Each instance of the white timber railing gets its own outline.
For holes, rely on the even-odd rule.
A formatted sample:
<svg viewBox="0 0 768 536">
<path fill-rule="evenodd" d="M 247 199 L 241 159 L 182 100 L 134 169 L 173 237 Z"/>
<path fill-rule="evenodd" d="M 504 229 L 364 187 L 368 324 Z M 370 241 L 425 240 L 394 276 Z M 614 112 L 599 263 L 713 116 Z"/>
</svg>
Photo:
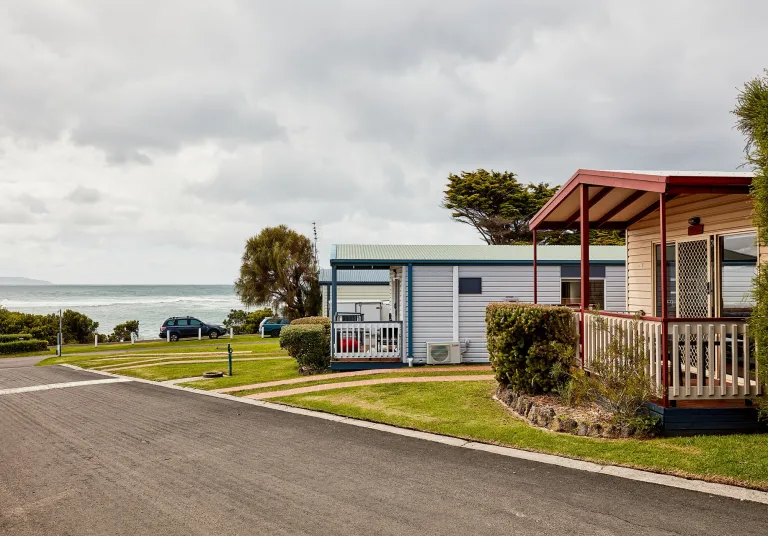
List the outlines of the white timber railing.
<svg viewBox="0 0 768 536">
<path fill-rule="evenodd" d="M 402 358 L 402 322 L 396 321 L 379 321 L 377 322 L 333 322 L 332 333 L 333 359 L 355 359 Z"/>
<path fill-rule="evenodd" d="M 669 400 L 697 400 L 742 399 L 758 396 L 761 392 L 756 361 L 754 357 L 754 341 L 750 337 L 747 323 L 742 319 L 719 318 L 705 319 L 676 318 L 667 320 L 667 392 Z M 616 337 L 623 337 L 620 346 L 642 350 L 646 371 L 661 396 L 664 389 L 662 339 L 662 322 L 658 319 L 634 318 L 628 315 L 586 313 L 584 325 L 584 368 L 589 371 L 595 359 L 606 354 L 609 345 L 616 342 Z"/>
</svg>

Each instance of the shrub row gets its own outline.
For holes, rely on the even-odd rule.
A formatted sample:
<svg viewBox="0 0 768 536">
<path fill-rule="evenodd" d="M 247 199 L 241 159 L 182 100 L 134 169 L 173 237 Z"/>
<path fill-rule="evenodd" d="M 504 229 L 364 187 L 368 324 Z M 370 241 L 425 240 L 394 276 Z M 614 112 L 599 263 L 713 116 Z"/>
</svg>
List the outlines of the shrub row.
<svg viewBox="0 0 768 536">
<path fill-rule="evenodd" d="M 11 342 L 22 340 L 28 340 L 33 338 L 31 334 L 27 333 L 17 333 L 15 334 L 0 334 L 0 343 Z"/>
<path fill-rule="evenodd" d="M 319 371 L 328 368 L 330 361 L 330 320 L 325 317 L 307 317 L 294 320 L 290 325 L 282 328 L 280 336 L 280 346 L 288 352 L 298 363 L 301 369 L 308 371 Z"/>
<path fill-rule="evenodd" d="M 7 354 L 11 354 L 29 352 L 45 351 L 48 349 L 48 345 L 47 341 L 41 340 L 36 340 L 25 340 L 19 341 L 19 340 L 8 342 L 0 342 L 0 355 Z"/>
<path fill-rule="evenodd" d="M 572 312 L 568 307 L 510 303 L 490 303 L 486 310 L 487 342 L 492 367 L 499 382 L 515 391 L 521 391 L 532 395 L 552 392 L 566 380 L 569 369 L 573 363 L 576 341 L 572 321 Z"/>
</svg>

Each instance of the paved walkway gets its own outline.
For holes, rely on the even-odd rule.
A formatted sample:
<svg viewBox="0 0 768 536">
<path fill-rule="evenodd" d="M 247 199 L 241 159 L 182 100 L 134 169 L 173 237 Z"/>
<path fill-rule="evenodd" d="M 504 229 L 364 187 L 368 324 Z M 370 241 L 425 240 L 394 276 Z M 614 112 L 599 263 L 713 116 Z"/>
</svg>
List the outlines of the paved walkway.
<svg viewBox="0 0 768 536">
<path fill-rule="evenodd" d="M 286 385 L 290 385 L 316 381 L 326 381 L 341 378 L 382 374 L 411 373 L 417 372 L 421 373 L 440 372 L 491 371 L 490 366 L 480 365 L 476 365 L 466 366 L 435 366 L 412 368 L 412 367 L 396 369 L 378 369 L 305 376 L 297 378 L 230 387 L 213 390 L 213 392 L 224 393 L 231 393 L 245 390 L 258 389 Z"/>
<path fill-rule="evenodd" d="M 150 363 L 146 363 L 126 366 L 118 366 L 98 369 L 107 372 L 114 372 L 124 370 L 156 366 L 182 364 L 201 363 L 227 363 L 229 359 L 213 359 L 209 360 L 195 360 L 190 362 L 189 360 L 176 360 Z M 288 356 L 283 356 L 281 357 L 275 357 L 267 358 L 261 357 L 243 358 L 233 359 L 233 362 L 257 361 L 264 360 L 262 361 L 272 360 L 293 359 Z"/>
<path fill-rule="evenodd" d="M 266 399 L 322 391 L 346 388 L 351 387 L 358 387 L 394 383 L 420 383 L 443 382 L 466 381 L 489 381 L 494 379 L 494 375 L 453 375 L 449 376 L 427 376 L 417 377 L 411 376 L 399 378 L 389 378 L 373 379 L 315 385 L 283 390 L 279 391 L 274 391 L 247 395 L 246 398 L 259 399 Z"/>
</svg>

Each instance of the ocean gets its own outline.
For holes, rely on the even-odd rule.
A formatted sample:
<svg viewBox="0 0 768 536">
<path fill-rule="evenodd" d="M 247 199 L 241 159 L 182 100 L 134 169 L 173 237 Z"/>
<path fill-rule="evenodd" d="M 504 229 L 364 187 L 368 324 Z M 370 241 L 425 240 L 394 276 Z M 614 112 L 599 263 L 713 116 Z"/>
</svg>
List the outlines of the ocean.
<svg viewBox="0 0 768 536">
<path fill-rule="evenodd" d="M 139 339 L 157 339 L 162 321 L 173 316 L 193 316 L 210 323 L 222 323 L 231 309 L 246 309 L 240 302 L 231 285 L 139 285 L 123 286 L 48 285 L 44 286 L 0 286 L 0 305 L 9 310 L 39 314 L 55 313 L 60 309 L 71 309 L 85 314 L 99 324 L 99 333 L 111 333 L 115 325 L 131 320 L 139 320 Z"/>
</svg>

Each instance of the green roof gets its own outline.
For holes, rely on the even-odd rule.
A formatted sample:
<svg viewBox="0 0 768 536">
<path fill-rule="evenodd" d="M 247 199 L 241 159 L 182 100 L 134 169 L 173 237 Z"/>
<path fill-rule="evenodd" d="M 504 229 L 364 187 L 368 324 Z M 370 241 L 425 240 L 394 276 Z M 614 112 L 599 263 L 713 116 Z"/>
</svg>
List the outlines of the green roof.
<svg viewBox="0 0 768 536">
<path fill-rule="evenodd" d="M 340 244 L 332 247 L 331 264 L 350 264 L 354 262 L 364 263 L 371 261 L 378 263 L 390 261 L 425 264 L 432 262 L 443 263 L 456 261 L 465 264 L 474 262 L 481 263 L 494 263 L 527 264 L 533 262 L 533 247 L 526 245 L 381 245 Z M 557 262 L 576 263 L 580 262 L 580 246 L 576 245 L 566 246 L 538 246 L 537 257 L 539 262 L 551 264 Z M 626 256 L 625 246 L 590 246 L 590 263 L 624 264 Z"/>
</svg>

